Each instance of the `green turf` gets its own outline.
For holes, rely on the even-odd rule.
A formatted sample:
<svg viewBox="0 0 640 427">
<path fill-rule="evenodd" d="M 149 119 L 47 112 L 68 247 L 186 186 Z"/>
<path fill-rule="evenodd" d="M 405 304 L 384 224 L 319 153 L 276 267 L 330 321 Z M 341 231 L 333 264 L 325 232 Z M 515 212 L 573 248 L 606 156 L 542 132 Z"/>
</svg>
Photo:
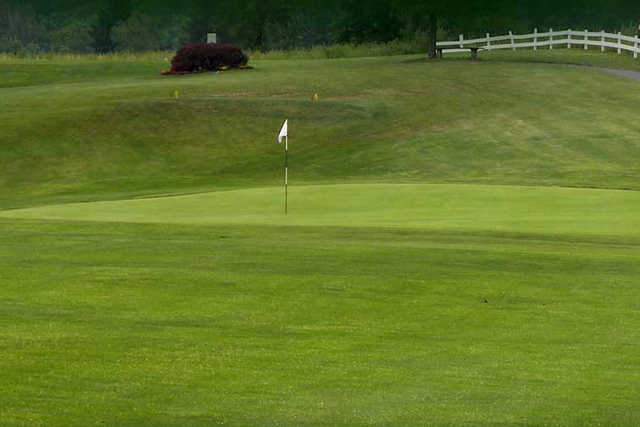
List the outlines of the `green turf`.
<svg viewBox="0 0 640 427">
<path fill-rule="evenodd" d="M 283 214 L 284 193 L 282 188 L 270 188 L 204 193 L 184 196 L 44 206 L 36 208 L 0 211 L 0 217 L 43 219 L 181 224 L 244 224 L 314 226 L 390 227 L 432 230 L 509 232 L 516 233 L 538 233 L 552 235 L 595 235 L 640 237 L 640 192 L 630 191 L 556 188 L 463 185 L 376 184 L 363 185 L 350 185 L 291 187 L 289 193 L 289 217 Z"/>
<path fill-rule="evenodd" d="M 607 49 L 607 53 L 602 53 L 599 48 L 590 47 L 587 51 L 575 46 L 571 49 L 567 49 L 563 45 L 562 47 L 556 46 L 553 50 L 545 49 L 540 49 L 536 51 L 525 49 L 519 49 L 515 52 L 507 50 L 484 51 L 480 51 L 479 58 L 486 61 L 503 61 L 511 63 L 515 62 L 530 63 L 540 63 L 557 64 L 562 63 L 583 66 L 630 70 L 635 71 L 640 71 L 640 61 L 633 58 L 631 53 L 625 52 L 619 55 L 615 51 L 615 49 Z M 468 58 L 470 54 L 454 54 L 448 58 Z"/>
<path fill-rule="evenodd" d="M 0 61 L 0 425 L 84 426 L 89 425 L 637 425 L 640 419 L 640 185 L 637 104 L 640 82 L 567 65 L 522 63 L 521 54 L 489 57 L 477 63 L 457 59 L 429 62 L 412 57 L 256 62 L 256 70 L 175 78 L 160 77 L 163 61 Z M 290 215 L 282 215 L 282 148 L 274 140 L 282 119 L 290 118 Z M 574 61 L 596 62 L 582 52 L 566 52 Z M 315 91 L 321 96 L 318 105 L 309 100 Z"/>
<path fill-rule="evenodd" d="M 640 272 L 640 239 L 607 237 L 349 227 L 195 226 L 186 225 L 21 221 L 1 221 L 0 253 L 2 296 L 0 323 L 1 368 L 0 393 L 2 425 L 209 425 L 223 422 L 233 425 L 367 424 L 406 425 L 443 424 L 634 425 L 640 416 L 638 403 L 640 353 L 638 279 Z"/>
</svg>

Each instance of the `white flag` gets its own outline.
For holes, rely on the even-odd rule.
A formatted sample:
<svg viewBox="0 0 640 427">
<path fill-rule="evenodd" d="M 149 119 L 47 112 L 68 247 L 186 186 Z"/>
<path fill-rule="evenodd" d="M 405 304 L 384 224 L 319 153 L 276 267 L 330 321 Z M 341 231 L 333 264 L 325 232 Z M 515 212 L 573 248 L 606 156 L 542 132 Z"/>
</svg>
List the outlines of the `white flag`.
<svg viewBox="0 0 640 427">
<path fill-rule="evenodd" d="M 281 129 L 277 139 L 278 139 L 278 143 L 282 143 L 282 141 L 283 137 L 287 137 L 288 135 L 288 118 L 284 123 Z"/>
</svg>

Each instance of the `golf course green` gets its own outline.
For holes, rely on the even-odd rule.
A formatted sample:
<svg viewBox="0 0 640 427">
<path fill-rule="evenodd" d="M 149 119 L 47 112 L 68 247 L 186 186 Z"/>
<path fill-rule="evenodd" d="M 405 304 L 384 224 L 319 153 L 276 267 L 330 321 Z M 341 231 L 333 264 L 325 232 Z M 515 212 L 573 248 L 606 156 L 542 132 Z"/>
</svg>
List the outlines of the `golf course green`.
<svg viewBox="0 0 640 427">
<path fill-rule="evenodd" d="M 608 54 L 567 51 L 545 64 L 506 54 L 476 62 L 457 58 L 428 62 L 417 56 L 320 60 L 257 60 L 251 70 L 163 78 L 164 62 L 0 58 L 0 426 L 168 425 L 637 425 L 640 420 L 640 158 L 640 82 L 557 60 L 601 64 Z M 283 149 L 274 139 L 284 119 L 289 119 L 289 211 L 284 216 Z M 612 54 L 611 63 L 637 67 L 637 61 Z"/>
<path fill-rule="evenodd" d="M 132 223 L 233 224 L 312 226 L 387 227 L 435 230 L 520 232 L 524 233 L 625 236 L 640 237 L 640 192 L 584 189 L 469 185 L 387 184 L 363 184 L 357 185 L 308 186 L 294 187 L 290 193 L 289 216 L 283 214 L 283 188 L 270 188 L 228 191 L 169 197 L 54 205 L 34 208 L 0 211 L 0 217 L 66 220 L 126 222 Z"/>
</svg>

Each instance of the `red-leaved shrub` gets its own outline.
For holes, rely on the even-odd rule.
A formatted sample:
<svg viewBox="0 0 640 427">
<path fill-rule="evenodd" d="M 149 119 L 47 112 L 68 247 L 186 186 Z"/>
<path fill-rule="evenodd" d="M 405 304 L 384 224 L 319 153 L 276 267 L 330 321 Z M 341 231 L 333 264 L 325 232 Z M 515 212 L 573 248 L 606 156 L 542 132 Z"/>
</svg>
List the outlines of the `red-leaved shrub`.
<svg viewBox="0 0 640 427">
<path fill-rule="evenodd" d="M 171 63 L 171 71 L 168 73 L 188 73 L 223 70 L 230 68 L 237 68 L 246 66 L 249 58 L 242 52 L 240 48 L 230 44 L 195 44 L 193 45 L 185 45 L 177 52 Z"/>
</svg>

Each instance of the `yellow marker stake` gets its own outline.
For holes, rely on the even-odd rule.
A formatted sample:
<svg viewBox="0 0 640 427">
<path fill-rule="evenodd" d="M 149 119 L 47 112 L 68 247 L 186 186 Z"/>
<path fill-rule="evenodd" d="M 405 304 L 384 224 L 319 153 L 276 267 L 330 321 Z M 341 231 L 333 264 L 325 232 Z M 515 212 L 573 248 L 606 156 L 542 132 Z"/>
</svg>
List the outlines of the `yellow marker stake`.
<svg viewBox="0 0 640 427">
<path fill-rule="evenodd" d="M 319 98 L 317 93 L 315 93 L 312 97 L 312 101 L 315 103 L 316 102 L 318 102 Z"/>
<path fill-rule="evenodd" d="M 174 96 L 176 100 L 179 99 L 179 92 L 176 88 L 176 90 L 174 90 Z"/>
</svg>

